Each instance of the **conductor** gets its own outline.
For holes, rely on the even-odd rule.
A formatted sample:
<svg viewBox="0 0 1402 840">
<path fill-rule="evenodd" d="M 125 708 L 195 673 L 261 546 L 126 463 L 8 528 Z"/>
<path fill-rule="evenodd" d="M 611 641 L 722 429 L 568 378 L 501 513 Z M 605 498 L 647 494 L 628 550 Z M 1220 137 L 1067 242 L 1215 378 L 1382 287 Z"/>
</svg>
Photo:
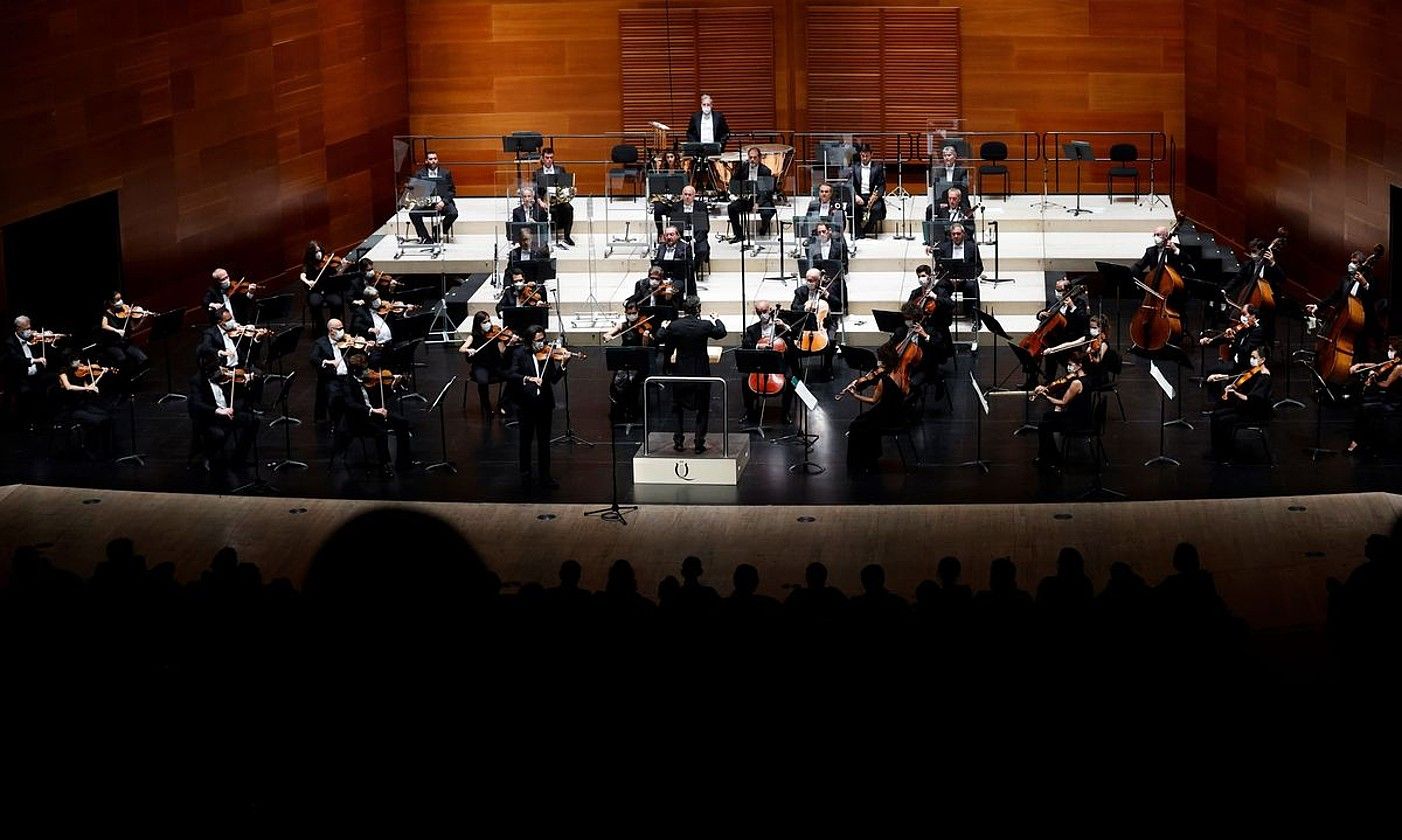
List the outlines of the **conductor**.
<svg viewBox="0 0 1402 840">
<path fill-rule="evenodd" d="M 706 377 L 711 375 L 707 346 L 708 339 L 722 339 L 728 334 L 724 325 L 719 319 L 702 320 L 699 316 L 700 301 L 694 294 L 684 298 L 682 313 L 678 319 L 663 326 L 657 333 L 658 342 L 676 349 L 676 358 L 672 373 L 679 376 Z M 710 397 L 710 383 L 684 382 L 675 385 L 672 404 L 677 423 L 674 435 L 674 449 L 679 452 L 684 451 L 684 419 L 686 410 L 696 411 L 696 427 L 693 450 L 698 454 L 706 451 L 705 436 L 708 428 Z"/>
</svg>

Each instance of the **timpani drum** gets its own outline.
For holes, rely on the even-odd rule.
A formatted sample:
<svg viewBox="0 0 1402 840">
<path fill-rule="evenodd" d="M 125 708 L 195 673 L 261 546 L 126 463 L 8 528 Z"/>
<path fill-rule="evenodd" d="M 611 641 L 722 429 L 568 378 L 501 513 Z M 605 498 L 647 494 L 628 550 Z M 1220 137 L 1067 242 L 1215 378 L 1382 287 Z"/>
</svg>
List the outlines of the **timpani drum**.
<svg viewBox="0 0 1402 840">
<path fill-rule="evenodd" d="M 712 173 L 720 192 L 728 192 L 728 184 L 738 163 L 746 157 L 749 147 L 756 146 L 760 149 L 761 162 L 773 173 L 776 185 L 776 192 L 782 193 L 784 180 L 794 158 L 794 147 L 782 144 L 744 144 L 739 151 L 727 153 L 709 158 Z"/>
</svg>

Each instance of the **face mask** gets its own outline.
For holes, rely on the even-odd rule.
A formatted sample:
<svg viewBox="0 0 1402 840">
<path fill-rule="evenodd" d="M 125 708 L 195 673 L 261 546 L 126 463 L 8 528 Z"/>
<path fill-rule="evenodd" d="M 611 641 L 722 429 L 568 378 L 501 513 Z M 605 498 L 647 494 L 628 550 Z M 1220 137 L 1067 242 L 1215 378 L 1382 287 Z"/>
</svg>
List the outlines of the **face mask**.
<svg viewBox="0 0 1402 840">
<path fill-rule="evenodd" d="M 1089 329 L 1089 334 L 1093 337 L 1098 336 L 1101 331 L 1098 327 L 1093 327 Z"/>
<path fill-rule="evenodd" d="M 227 291 L 231 287 L 232 283 L 228 280 L 220 281 L 220 286 L 221 290 Z"/>
<path fill-rule="evenodd" d="M 1240 323 L 1243 325 L 1247 325 L 1249 322 L 1249 316 L 1244 315 L 1240 317 Z"/>
<path fill-rule="evenodd" d="M 1258 367 L 1264 364 L 1264 360 L 1255 358 L 1254 357 L 1250 360 L 1250 364 L 1254 367 Z"/>
<path fill-rule="evenodd" d="M 543 350 L 545 347 L 545 342 L 542 340 L 537 340 L 532 343 L 533 349 L 538 352 Z"/>
<path fill-rule="evenodd" d="M 490 319 L 482 319 L 478 321 L 478 327 L 483 330 L 489 329 Z"/>
<path fill-rule="evenodd" d="M 767 323 L 771 321 L 773 317 L 772 313 L 768 312 L 761 312 L 759 316 L 762 322 Z"/>
<path fill-rule="evenodd" d="M 1067 366 L 1068 373 L 1073 375 L 1077 373 L 1080 369 L 1078 365 L 1072 364 Z"/>
<path fill-rule="evenodd" d="M 378 292 L 370 291 L 365 294 L 366 299 L 370 301 L 375 301 L 378 297 Z"/>
<path fill-rule="evenodd" d="M 1396 350 L 1389 349 L 1387 356 L 1390 361 L 1396 358 Z"/>
<path fill-rule="evenodd" d="M 628 313 L 626 315 L 626 319 L 629 323 L 637 321 L 639 316 L 637 313 Z"/>
<path fill-rule="evenodd" d="M 702 105 L 701 109 L 703 114 L 709 115 L 712 111 L 712 105 Z"/>
<path fill-rule="evenodd" d="M 34 332 L 32 329 L 25 329 L 20 332 L 20 336 L 23 340 L 27 341 L 33 338 Z"/>
<path fill-rule="evenodd" d="M 332 332 L 332 338 L 338 341 L 342 339 L 345 335 L 344 329 L 338 329 Z"/>
<path fill-rule="evenodd" d="M 660 285 L 660 278 L 654 277 L 649 277 L 649 285 L 653 287 Z"/>
<path fill-rule="evenodd" d="M 237 328 L 233 321 L 227 321 L 220 325 L 227 332 L 231 332 Z"/>
<path fill-rule="evenodd" d="M 518 291 L 524 288 L 524 282 L 519 280 L 513 283 L 513 287 Z"/>
</svg>

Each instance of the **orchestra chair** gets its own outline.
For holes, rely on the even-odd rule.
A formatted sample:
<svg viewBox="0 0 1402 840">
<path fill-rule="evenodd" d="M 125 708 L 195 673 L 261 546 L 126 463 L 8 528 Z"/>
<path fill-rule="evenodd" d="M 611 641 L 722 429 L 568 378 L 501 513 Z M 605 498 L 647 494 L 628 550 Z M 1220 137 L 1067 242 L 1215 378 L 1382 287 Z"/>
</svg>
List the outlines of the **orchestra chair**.
<svg viewBox="0 0 1402 840">
<path fill-rule="evenodd" d="M 1102 396 L 1109 394 L 1115 397 L 1121 416 L 1122 422 L 1127 422 L 1126 414 L 1118 388 L 1118 381 L 1123 369 L 1123 361 L 1118 351 L 1113 349 L 1107 349 L 1103 363 L 1105 378 L 1103 382 L 1089 389 L 1091 393 Z"/>
<path fill-rule="evenodd" d="M 919 452 L 916 446 L 911 430 L 914 421 L 906 418 L 896 423 L 886 425 L 881 429 L 880 433 L 883 438 L 891 438 L 894 443 L 902 464 L 903 470 L 909 472 L 911 462 L 907 460 L 904 449 L 901 444 L 903 439 L 909 446 L 912 454 L 911 458 L 918 466 L 919 460 Z"/>
<path fill-rule="evenodd" d="M 46 454 L 52 459 L 55 455 L 55 437 L 61 434 L 62 447 L 58 453 L 65 456 L 85 450 L 84 431 L 81 425 L 71 419 L 70 412 L 64 405 L 62 387 L 57 384 L 50 384 L 47 389 L 43 403 L 46 418 L 45 427 L 47 431 Z"/>
<path fill-rule="evenodd" d="M 1126 143 L 1112 145 L 1110 152 L 1110 157 L 1114 165 L 1107 171 L 1107 200 L 1113 201 L 1113 189 L 1114 181 L 1119 178 L 1128 178 L 1133 180 L 1134 188 L 1134 200 L 1137 205 L 1140 195 L 1140 175 L 1139 168 L 1131 164 L 1138 160 L 1138 154 L 1137 145 Z"/>
<path fill-rule="evenodd" d="M 986 162 L 977 169 L 979 196 L 985 196 L 984 181 L 985 176 L 1002 177 L 1003 181 L 1003 191 L 999 194 L 1006 203 L 1011 188 L 1010 171 L 1004 163 L 1008 156 L 1008 150 L 1006 144 L 1000 141 L 989 141 L 981 144 L 980 149 L 980 159 Z"/>
<path fill-rule="evenodd" d="M 1067 453 L 1072 440 L 1087 443 L 1087 450 L 1094 460 L 1097 477 L 1100 473 L 1102 465 L 1109 465 L 1109 460 L 1103 444 L 1103 433 L 1106 427 L 1108 411 L 1108 401 L 1104 397 L 1091 392 L 1092 405 L 1090 426 L 1074 429 L 1068 429 L 1063 433 L 1060 450 L 1062 463 L 1066 461 Z"/>
<path fill-rule="evenodd" d="M 1268 466 L 1274 469 L 1275 463 L 1269 439 L 1268 430 L 1270 418 L 1254 421 L 1249 424 L 1236 426 L 1233 433 L 1233 445 L 1243 433 L 1251 436 L 1260 443 Z"/>
<path fill-rule="evenodd" d="M 626 144 L 619 144 L 612 147 L 610 158 L 611 163 L 618 167 L 609 169 L 607 175 L 611 186 L 615 180 L 621 180 L 625 185 L 631 181 L 633 186 L 631 201 L 639 198 L 644 169 L 639 163 L 639 153 L 636 145 Z M 613 200 L 612 190 L 610 190 L 610 200 Z"/>
</svg>

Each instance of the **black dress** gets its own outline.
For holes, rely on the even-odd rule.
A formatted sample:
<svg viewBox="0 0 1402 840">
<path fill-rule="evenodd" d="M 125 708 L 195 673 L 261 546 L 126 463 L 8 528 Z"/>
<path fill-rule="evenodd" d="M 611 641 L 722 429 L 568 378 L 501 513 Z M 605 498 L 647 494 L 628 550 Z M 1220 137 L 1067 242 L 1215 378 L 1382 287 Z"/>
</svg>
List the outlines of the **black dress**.
<svg viewBox="0 0 1402 840">
<path fill-rule="evenodd" d="M 1088 429 L 1091 425 L 1091 409 L 1092 399 L 1088 383 L 1081 377 L 1082 388 L 1079 394 L 1058 410 L 1054 408 L 1045 412 L 1038 427 L 1039 439 L 1039 459 L 1042 464 L 1055 465 L 1060 462 L 1060 454 L 1054 437 L 1054 433 Z M 1072 387 L 1068 382 L 1066 389 Z"/>
<path fill-rule="evenodd" d="M 1269 373 L 1262 372 L 1253 376 L 1236 390 L 1248 397 L 1244 402 L 1231 395 L 1221 402 L 1223 407 L 1216 408 L 1211 415 L 1211 429 L 1212 453 L 1219 457 L 1225 457 L 1231 449 L 1236 429 L 1240 426 L 1263 422 L 1269 419 L 1272 408 L 1271 397 L 1271 377 Z"/>
<path fill-rule="evenodd" d="M 850 422 L 847 434 L 847 467 L 849 476 L 876 470 L 881 456 L 881 444 L 882 430 L 898 422 L 902 415 L 905 395 L 886 372 L 882 372 L 877 378 L 881 391 L 878 402 L 868 410 L 861 413 Z"/>
</svg>

